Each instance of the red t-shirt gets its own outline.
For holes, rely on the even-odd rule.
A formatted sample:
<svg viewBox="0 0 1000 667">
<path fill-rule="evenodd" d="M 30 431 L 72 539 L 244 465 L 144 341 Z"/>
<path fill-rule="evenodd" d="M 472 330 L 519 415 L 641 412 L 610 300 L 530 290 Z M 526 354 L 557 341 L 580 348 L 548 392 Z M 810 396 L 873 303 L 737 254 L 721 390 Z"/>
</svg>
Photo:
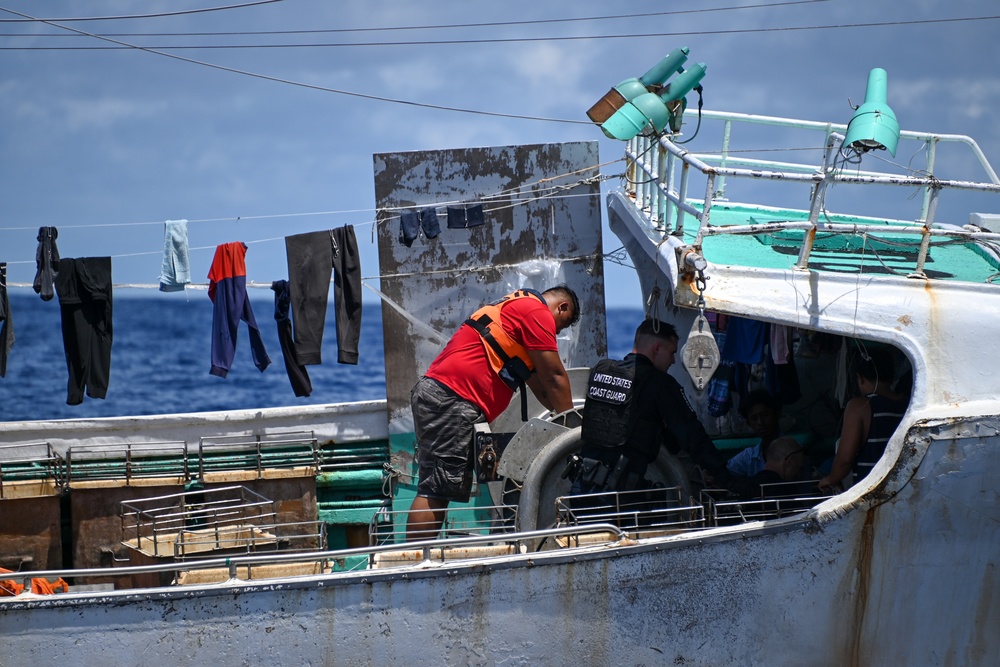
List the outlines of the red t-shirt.
<svg viewBox="0 0 1000 667">
<path fill-rule="evenodd" d="M 510 403 L 513 392 L 491 368 L 480 335 L 470 326 L 462 325 L 424 374 L 444 384 L 460 396 L 478 406 L 484 413 L 488 421 L 493 421 Z M 555 321 L 547 305 L 534 298 L 522 298 L 503 305 L 501 325 L 511 338 L 528 350 L 549 351 L 558 351 Z"/>
</svg>

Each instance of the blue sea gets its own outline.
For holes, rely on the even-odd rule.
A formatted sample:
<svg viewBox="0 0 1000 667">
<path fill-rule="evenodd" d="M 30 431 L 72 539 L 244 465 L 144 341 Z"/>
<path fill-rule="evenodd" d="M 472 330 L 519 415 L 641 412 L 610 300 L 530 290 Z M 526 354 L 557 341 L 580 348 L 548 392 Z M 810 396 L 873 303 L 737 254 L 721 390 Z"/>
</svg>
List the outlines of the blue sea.
<svg viewBox="0 0 1000 667">
<path fill-rule="evenodd" d="M 377 304 L 364 306 L 358 366 L 338 364 L 332 294 L 325 332 L 322 365 L 307 367 L 314 388 L 311 397 L 296 398 L 287 377 L 273 317 L 273 298 L 270 290 L 251 290 L 252 307 L 272 364 L 262 373 L 252 363 L 246 323 L 241 322 L 235 359 L 227 379 L 209 375 L 212 306 L 206 292 L 194 290 L 181 294 L 118 290 L 115 295 L 113 322 L 114 330 L 110 382 L 106 400 L 86 398 L 81 405 L 66 405 L 68 375 L 61 333 L 61 316 L 57 298 L 44 303 L 31 289 L 11 288 L 9 294 L 16 341 L 9 355 L 6 378 L 0 378 L 0 421 L 11 421 L 160 414 L 287 406 L 385 399 L 385 387 L 381 309 Z M 636 309 L 611 309 L 608 313 L 608 342 L 610 355 L 620 357 L 630 350 L 634 328 L 643 315 Z"/>
</svg>

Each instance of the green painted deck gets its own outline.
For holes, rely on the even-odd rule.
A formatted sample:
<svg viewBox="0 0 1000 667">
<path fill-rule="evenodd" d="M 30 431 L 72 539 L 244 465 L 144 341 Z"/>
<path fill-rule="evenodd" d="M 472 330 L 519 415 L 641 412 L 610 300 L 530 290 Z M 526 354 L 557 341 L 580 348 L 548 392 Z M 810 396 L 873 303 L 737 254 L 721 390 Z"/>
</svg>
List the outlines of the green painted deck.
<svg viewBox="0 0 1000 667">
<path fill-rule="evenodd" d="M 888 233 L 854 234 L 825 232 L 821 230 L 816 234 L 809 262 L 810 269 L 821 271 L 905 276 L 915 270 L 921 236 L 914 233 Z M 787 269 L 795 264 L 805 234 L 804 230 L 782 230 L 748 234 L 725 234 L 705 236 L 702 248 L 706 259 L 715 264 L 747 266 L 774 269 Z M 937 237 L 931 240 L 924 270 L 927 278 L 981 283 L 994 281 L 1000 272 L 1000 263 L 977 243 Z M 739 204 L 715 203 L 710 212 L 712 227 L 759 225 L 786 222 L 807 222 L 808 211 L 765 208 Z M 823 222 L 872 226 L 889 225 L 914 229 L 915 224 L 856 216 L 829 214 L 824 217 Z M 690 224 L 685 227 L 685 239 L 694 243 L 698 226 Z"/>
</svg>

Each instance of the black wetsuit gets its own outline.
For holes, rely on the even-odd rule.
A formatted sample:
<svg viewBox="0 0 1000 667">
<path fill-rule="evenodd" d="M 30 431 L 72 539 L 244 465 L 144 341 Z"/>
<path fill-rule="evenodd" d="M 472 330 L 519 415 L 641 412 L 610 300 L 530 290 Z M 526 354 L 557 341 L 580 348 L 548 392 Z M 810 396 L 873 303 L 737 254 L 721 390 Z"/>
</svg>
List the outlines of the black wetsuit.
<svg viewBox="0 0 1000 667">
<path fill-rule="evenodd" d="M 347 225 L 333 230 L 307 233 L 285 237 L 296 358 L 299 365 L 318 365 L 322 363 L 321 350 L 327 311 L 331 274 L 334 279 L 334 292 L 339 363 L 357 364 L 362 311 L 360 256 L 353 226 Z"/>
<path fill-rule="evenodd" d="M 59 262 L 54 284 L 59 298 L 65 354 L 69 373 L 67 403 L 73 405 L 83 403 L 84 393 L 93 398 L 104 399 L 109 385 L 113 331 L 113 311 L 111 257 L 90 257 L 86 258 L 63 258 Z"/>
</svg>

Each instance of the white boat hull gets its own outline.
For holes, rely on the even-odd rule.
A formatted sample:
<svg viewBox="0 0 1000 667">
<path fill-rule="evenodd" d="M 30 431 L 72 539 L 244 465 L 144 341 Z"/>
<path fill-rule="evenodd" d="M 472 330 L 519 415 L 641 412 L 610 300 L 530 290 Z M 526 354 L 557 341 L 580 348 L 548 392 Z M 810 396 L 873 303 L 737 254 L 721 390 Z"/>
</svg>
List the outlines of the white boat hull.
<svg viewBox="0 0 1000 667">
<path fill-rule="evenodd" d="M 267 663 L 340 665 L 427 664 L 589 664 L 948 665 L 997 664 L 1000 659 L 996 556 L 1000 551 L 997 493 L 990 472 L 1000 466 L 1000 418 L 931 423 L 907 436 L 907 453 L 876 492 L 850 505 L 835 497 L 804 517 L 652 540 L 632 546 L 601 546 L 569 551 L 549 551 L 474 562 L 427 564 L 415 569 L 347 573 L 268 582 L 231 582 L 211 586 L 150 589 L 139 592 L 21 597 L 0 602 L 0 663 L 10 666 L 48 664 L 106 665 L 210 664 L 217 666 Z"/>
</svg>

